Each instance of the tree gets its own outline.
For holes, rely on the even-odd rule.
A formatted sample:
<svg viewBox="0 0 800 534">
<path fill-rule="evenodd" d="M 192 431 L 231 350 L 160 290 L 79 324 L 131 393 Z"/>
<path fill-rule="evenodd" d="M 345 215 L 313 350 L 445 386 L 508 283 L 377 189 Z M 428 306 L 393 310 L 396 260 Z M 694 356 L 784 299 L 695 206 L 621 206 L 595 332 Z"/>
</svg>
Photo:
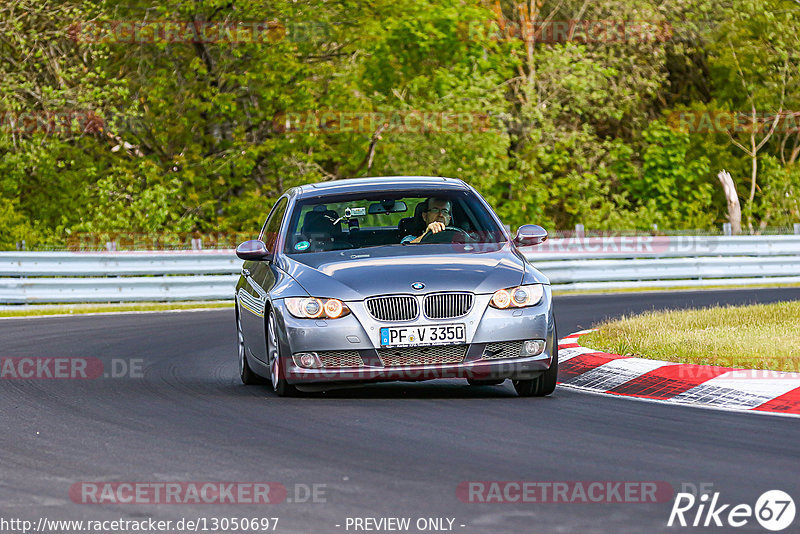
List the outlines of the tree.
<svg viewBox="0 0 800 534">
<path fill-rule="evenodd" d="M 782 155 L 789 137 L 796 133 L 793 128 L 786 128 L 787 121 L 786 110 L 796 110 L 800 102 L 800 13 L 792 3 L 782 0 L 744 0 L 724 9 L 724 21 L 715 34 L 714 57 L 714 76 L 716 88 L 716 100 L 721 109 L 734 115 L 733 123 L 738 126 L 728 131 L 730 142 L 747 156 L 750 162 L 749 192 L 744 209 L 747 227 L 752 234 L 756 215 L 754 203 L 758 189 L 759 152 L 775 148 L 768 143 L 774 142 L 777 134 L 783 134 L 783 141 L 779 144 Z M 765 212 L 761 212 L 761 227 L 766 226 L 771 217 Z M 792 148 L 788 161 L 795 162 L 799 154 Z"/>
</svg>

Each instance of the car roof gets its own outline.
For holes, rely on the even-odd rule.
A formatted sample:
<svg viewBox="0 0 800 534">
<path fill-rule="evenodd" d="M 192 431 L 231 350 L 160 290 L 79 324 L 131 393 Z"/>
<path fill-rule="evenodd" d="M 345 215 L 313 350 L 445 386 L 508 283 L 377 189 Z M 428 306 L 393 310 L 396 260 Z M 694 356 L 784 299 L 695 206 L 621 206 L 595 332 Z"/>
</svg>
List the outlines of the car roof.
<svg viewBox="0 0 800 534">
<path fill-rule="evenodd" d="M 468 190 L 466 183 L 459 179 L 440 177 L 410 176 L 388 176 L 379 177 L 355 178 L 308 184 L 297 187 L 294 192 L 301 198 L 306 198 L 327 195 L 367 192 L 392 191 L 410 189 L 418 189 L 436 191 L 443 191 Z"/>
</svg>

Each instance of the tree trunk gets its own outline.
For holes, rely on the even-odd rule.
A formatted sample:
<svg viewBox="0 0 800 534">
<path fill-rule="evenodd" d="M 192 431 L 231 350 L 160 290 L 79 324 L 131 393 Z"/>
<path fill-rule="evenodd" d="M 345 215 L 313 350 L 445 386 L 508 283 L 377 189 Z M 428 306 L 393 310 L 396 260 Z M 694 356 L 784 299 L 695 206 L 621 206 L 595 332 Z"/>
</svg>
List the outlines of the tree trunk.
<svg viewBox="0 0 800 534">
<path fill-rule="evenodd" d="M 722 170 L 717 176 L 721 183 L 726 196 L 728 212 L 728 219 L 731 225 L 733 235 L 737 235 L 741 234 L 741 209 L 738 196 L 736 190 L 735 185 L 730 174 L 726 170 Z"/>
</svg>

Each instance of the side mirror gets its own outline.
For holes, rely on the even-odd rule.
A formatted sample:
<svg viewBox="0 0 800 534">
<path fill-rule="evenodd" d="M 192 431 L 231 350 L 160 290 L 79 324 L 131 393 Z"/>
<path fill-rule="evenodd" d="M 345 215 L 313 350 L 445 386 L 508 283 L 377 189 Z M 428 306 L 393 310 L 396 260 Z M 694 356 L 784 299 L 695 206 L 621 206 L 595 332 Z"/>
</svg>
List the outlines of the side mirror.
<svg viewBox="0 0 800 534">
<path fill-rule="evenodd" d="M 261 240 L 250 240 L 242 243 L 236 248 L 236 254 L 240 259 L 248 261 L 258 261 L 268 259 L 271 255 L 266 246 Z"/>
<path fill-rule="evenodd" d="M 514 243 L 519 246 L 524 246 L 537 245 L 542 243 L 547 239 L 548 235 L 546 230 L 540 226 L 528 224 L 527 225 L 520 226 L 514 239 Z"/>
</svg>

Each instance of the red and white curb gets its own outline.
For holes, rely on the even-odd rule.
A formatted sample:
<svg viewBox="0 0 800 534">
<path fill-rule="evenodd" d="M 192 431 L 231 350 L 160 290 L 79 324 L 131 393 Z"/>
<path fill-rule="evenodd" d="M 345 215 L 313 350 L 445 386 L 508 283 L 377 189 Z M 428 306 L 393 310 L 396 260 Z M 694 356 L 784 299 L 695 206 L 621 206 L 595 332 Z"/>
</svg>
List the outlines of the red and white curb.
<svg viewBox="0 0 800 534">
<path fill-rule="evenodd" d="M 800 373 L 790 372 L 746 370 L 724 367 L 683 364 L 610 354 L 579 345 L 579 337 L 593 330 L 584 330 L 565 337 L 559 343 L 559 365 L 558 384 L 601 393 L 634 397 L 659 401 L 732 410 L 752 411 L 788 415 L 800 415 Z"/>
</svg>

